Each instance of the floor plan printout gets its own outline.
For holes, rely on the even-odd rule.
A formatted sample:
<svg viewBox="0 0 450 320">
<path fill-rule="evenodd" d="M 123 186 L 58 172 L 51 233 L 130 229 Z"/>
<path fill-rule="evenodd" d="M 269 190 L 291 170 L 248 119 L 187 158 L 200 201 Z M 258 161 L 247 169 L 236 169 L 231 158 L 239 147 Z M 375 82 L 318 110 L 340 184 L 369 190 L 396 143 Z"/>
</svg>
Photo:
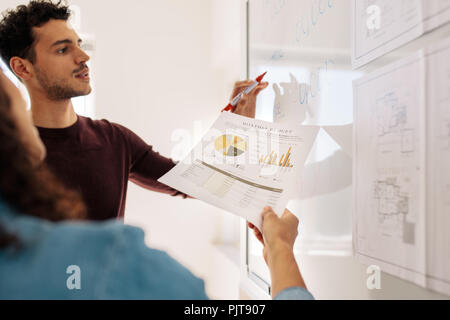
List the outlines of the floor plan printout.
<svg viewBox="0 0 450 320">
<path fill-rule="evenodd" d="M 300 126 L 296 123 L 290 124 L 279 124 L 252 119 L 227 112 L 223 112 L 206 134 L 186 158 L 160 179 L 159 181 L 191 196 L 245 218 L 261 229 L 261 214 L 264 206 L 272 206 L 277 214 L 282 214 L 289 200 L 298 198 L 299 186 L 299 180 L 303 167 L 319 129 L 318 127 Z"/>
<path fill-rule="evenodd" d="M 425 284 L 425 204 L 425 166 L 424 159 L 425 149 L 424 125 L 425 99 L 423 82 L 425 69 L 421 52 L 412 57 L 377 71 L 354 82 L 355 116 L 355 140 L 354 187 L 355 197 L 354 224 L 354 246 L 361 261 L 380 265 L 383 270 L 405 278 L 421 285 Z"/>
<path fill-rule="evenodd" d="M 450 294 L 450 181 L 450 42 L 446 40 L 434 47 L 418 52 L 414 55 L 381 69 L 354 82 L 355 115 L 354 170 L 354 222 L 353 238 L 355 254 L 361 262 L 380 266 L 382 270 L 420 285 L 446 294 Z"/>
<path fill-rule="evenodd" d="M 353 52 L 352 57 L 353 67 L 358 68 L 383 55 L 419 37 L 425 33 L 450 21 L 450 0 L 352 0 L 352 7 L 353 12 L 352 31 Z"/>
</svg>

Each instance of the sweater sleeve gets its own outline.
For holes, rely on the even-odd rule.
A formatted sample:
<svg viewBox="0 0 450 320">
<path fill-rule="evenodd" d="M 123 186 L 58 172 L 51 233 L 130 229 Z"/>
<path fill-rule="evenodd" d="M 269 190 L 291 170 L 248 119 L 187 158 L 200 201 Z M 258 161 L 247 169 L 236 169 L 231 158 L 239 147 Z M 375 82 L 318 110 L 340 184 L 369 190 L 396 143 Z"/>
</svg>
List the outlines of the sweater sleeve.
<svg viewBox="0 0 450 320">
<path fill-rule="evenodd" d="M 110 261 L 105 267 L 105 281 L 106 286 L 101 296 L 106 299 L 173 300 L 204 300 L 208 299 L 206 294 L 203 280 L 195 276 L 187 269 L 163 251 L 152 249 L 146 246 L 144 240 L 144 232 L 139 228 L 128 226 L 122 226 L 118 228 L 112 250 L 110 256 Z"/>
<path fill-rule="evenodd" d="M 274 300 L 314 300 L 314 298 L 311 293 L 304 288 L 300 287 L 291 287 L 283 290 L 274 297 Z"/>
<path fill-rule="evenodd" d="M 190 197 L 185 194 L 157 181 L 161 177 L 169 171 L 176 165 L 172 159 L 165 157 L 154 151 L 152 147 L 146 143 L 132 131 L 118 124 L 114 124 L 119 130 L 124 137 L 129 150 L 130 157 L 129 180 L 138 185 L 149 190 L 168 194 L 174 196 L 181 196 L 184 198 Z"/>
</svg>

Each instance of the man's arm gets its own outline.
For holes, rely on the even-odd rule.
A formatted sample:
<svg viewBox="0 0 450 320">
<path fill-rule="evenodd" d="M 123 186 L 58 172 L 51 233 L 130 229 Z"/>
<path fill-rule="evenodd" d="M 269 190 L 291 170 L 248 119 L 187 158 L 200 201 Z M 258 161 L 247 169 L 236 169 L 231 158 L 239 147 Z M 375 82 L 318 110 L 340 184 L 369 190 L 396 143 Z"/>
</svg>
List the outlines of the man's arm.
<svg viewBox="0 0 450 320">
<path fill-rule="evenodd" d="M 185 198 L 193 198 L 185 194 L 157 181 L 161 177 L 169 171 L 176 165 L 173 160 L 165 157 L 154 151 L 152 147 L 144 142 L 143 140 L 130 130 L 122 126 L 115 124 L 123 134 L 128 145 L 130 156 L 130 172 L 129 179 L 136 184 L 149 190 L 155 191 Z M 259 84 L 249 95 L 244 95 L 236 107 L 234 113 L 244 116 L 251 117 L 255 117 L 256 99 L 259 92 L 268 86 L 267 82 Z M 252 84 L 252 81 L 236 82 L 233 91 L 232 98 L 245 89 L 248 85 Z"/>
<path fill-rule="evenodd" d="M 157 181 L 161 177 L 173 168 L 176 164 L 171 159 L 163 157 L 158 153 L 153 151 L 149 145 L 150 149 L 137 161 L 135 162 L 130 171 L 129 180 L 142 187 L 149 190 L 168 194 L 172 196 L 180 196 L 184 198 L 192 198 L 192 197 Z"/>
<path fill-rule="evenodd" d="M 167 194 L 174 196 L 181 196 L 185 198 L 190 198 L 189 196 L 157 181 L 161 177 L 173 168 L 177 164 L 171 159 L 163 156 L 153 150 L 153 147 L 144 142 L 140 137 L 130 130 L 125 127 L 115 123 L 112 125 L 118 130 L 126 145 L 128 161 L 129 180 L 142 187 L 149 190 Z"/>
</svg>

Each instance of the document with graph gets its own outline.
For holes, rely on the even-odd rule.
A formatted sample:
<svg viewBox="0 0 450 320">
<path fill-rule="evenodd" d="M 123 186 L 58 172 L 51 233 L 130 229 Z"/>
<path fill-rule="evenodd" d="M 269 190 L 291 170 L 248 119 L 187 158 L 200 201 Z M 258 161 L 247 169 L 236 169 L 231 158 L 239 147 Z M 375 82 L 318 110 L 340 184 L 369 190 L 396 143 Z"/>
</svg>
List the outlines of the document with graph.
<svg viewBox="0 0 450 320">
<path fill-rule="evenodd" d="M 450 294 L 450 197 L 450 40 L 445 40 L 437 45 L 420 51 L 409 57 L 387 66 L 354 82 L 355 117 L 353 182 L 354 190 L 353 242 L 355 254 L 361 262 L 380 266 L 383 271 L 445 294 Z"/>
<path fill-rule="evenodd" d="M 240 116 L 227 112 L 223 112 L 202 139 L 184 160 L 179 163 L 158 181 L 198 199 L 245 218 L 259 228 L 261 228 L 261 212 L 265 206 L 272 206 L 277 214 L 282 214 L 289 200 L 298 198 L 299 184 L 300 175 L 319 129 L 318 127 L 300 126 L 296 123 L 290 124 L 280 124 L 262 121 Z"/>
<path fill-rule="evenodd" d="M 450 21 L 450 1 L 444 0 L 404 0 L 400 1 L 384 0 L 352 0 L 352 32 L 353 52 L 352 57 L 353 67 L 357 68 L 419 37 L 425 33 Z"/>
</svg>

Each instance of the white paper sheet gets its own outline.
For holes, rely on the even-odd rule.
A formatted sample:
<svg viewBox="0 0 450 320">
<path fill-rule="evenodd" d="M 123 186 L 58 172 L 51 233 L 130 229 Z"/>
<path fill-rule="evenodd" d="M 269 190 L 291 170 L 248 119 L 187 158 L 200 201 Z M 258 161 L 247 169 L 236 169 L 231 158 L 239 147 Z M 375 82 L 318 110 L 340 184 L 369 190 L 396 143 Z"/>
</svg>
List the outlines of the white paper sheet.
<svg viewBox="0 0 450 320">
<path fill-rule="evenodd" d="M 426 33 L 450 20 L 450 1 L 446 0 L 404 0 L 400 1 L 384 0 L 352 0 L 352 43 L 353 51 L 352 58 L 353 68 L 358 68 Z M 379 18 L 379 27 L 374 23 L 377 18 L 377 14 Z M 379 9 L 366 11 L 370 8 L 374 6 Z"/>
<path fill-rule="evenodd" d="M 352 144 L 353 128 L 353 124 L 346 124 L 348 125 L 332 126 L 324 126 L 322 127 L 336 142 L 349 157 L 353 156 Z"/>
<path fill-rule="evenodd" d="M 277 214 L 282 214 L 289 200 L 296 197 L 298 192 L 299 178 L 318 131 L 318 127 L 300 126 L 296 123 L 288 124 L 278 124 L 248 118 L 229 113 L 223 112 L 200 142 L 183 161 L 178 164 L 169 172 L 158 180 L 159 181 L 191 196 L 245 218 L 260 229 L 262 209 L 268 205 L 272 206 Z"/>
<path fill-rule="evenodd" d="M 355 136 L 354 187 L 355 215 L 354 246 L 361 261 L 370 264 L 374 261 L 386 271 L 424 286 L 425 282 L 425 202 L 424 186 L 425 182 L 425 160 L 424 114 L 425 110 L 424 79 L 425 74 L 423 54 L 419 53 L 362 78 L 354 83 L 355 115 L 356 132 Z"/>
<path fill-rule="evenodd" d="M 352 185 L 352 162 L 350 157 L 346 153 L 341 150 L 337 150 L 331 155 L 323 160 L 306 164 L 301 177 L 300 182 L 299 199 L 304 200 L 326 195 L 330 195 L 349 187 Z"/>
<path fill-rule="evenodd" d="M 450 179 L 450 38 L 436 45 L 354 82 L 355 108 L 354 196 L 354 224 L 353 237 L 355 254 L 363 263 L 380 265 L 382 270 L 450 296 Z"/>
<path fill-rule="evenodd" d="M 428 286 L 438 291 L 450 295 L 450 175 L 450 41 L 446 41 L 428 50 L 427 57 L 427 117 L 428 121 L 427 152 L 427 166 L 428 170 L 427 183 L 428 188 L 427 193 L 427 260 Z"/>
</svg>

